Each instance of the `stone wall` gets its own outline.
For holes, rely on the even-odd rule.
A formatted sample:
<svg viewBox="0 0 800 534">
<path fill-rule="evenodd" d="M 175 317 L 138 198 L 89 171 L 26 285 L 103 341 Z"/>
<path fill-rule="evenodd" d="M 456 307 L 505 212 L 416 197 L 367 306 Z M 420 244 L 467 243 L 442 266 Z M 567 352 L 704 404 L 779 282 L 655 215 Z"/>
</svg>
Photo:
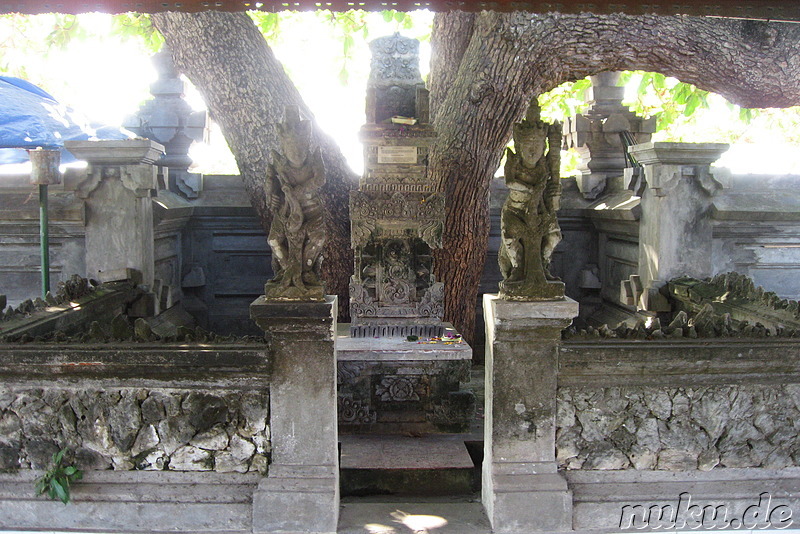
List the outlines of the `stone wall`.
<svg viewBox="0 0 800 534">
<path fill-rule="evenodd" d="M 781 468 L 800 465 L 800 444 L 796 441 L 800 430 L 794 422 L 800 420 L 800 384 L 778 385 L 742 385 L 699 387 L 643 387 L 561 388 L 558 393 L 557 436 L 556 448 L 560 469 L 703 470 L 750 467 Z"/>
<path fill-rule="evenodd" d="M 0 389 L 0 469 L 46 469 L 54 452 L 66 447 L 78 468 L 89 469 L 243 472 L 254 471 L 266 472 L 269 452 L 268 391 L 204 391 L 166 388 L 69 388 L 48 386 L 2 385 Z"/>
<path fill-rule="evenodd" d="M 266 472 L 271 450 L 269 416 L 270 396 L 265 345 L 188 346 L 135 344 L 74 346 L 53 344 L 6 344 L 0 350 L 0 470 L 45 469 L 54 453 L 63 447 L 68 450 L 67 458 L 84 470 L 148 470 L 238 472 Z"/>
<path fill-rule="evenodd" d="M 193 209 L 192 217 L 183 235 L 182 258 L 184 305 L 198 320 L 203 327 L 219 333 L 241 335 L 263 335 L 249 318 L 249 304 L 264 292 L 264 283 L 273 276 L 271 265 L 271 253 L 266 240 L 266 235 L 249 202 L 240 176 L 204 176 L 204 188 L 199 198 L 191 202 Z"/>
<path fill-rule="evenodd" d="M 204 328 L 223 334 L 259 334 L 248 319 L 248 305 L 263 291 L 263 282 L 271 277 L 271 257 L 264 232 L 254 213 L 239 176 L 204 176 L 203 188 L 197 199 L 187 200 L 162 189 L 154 199 L 154 275 L 170 290 L 164 304 L 176 303 L 184 295 L 183 304 Z M 797 176 L 737 176 L 715 168 L 714 175 L 723 184 L 706 215 L 714 221 L 711 252 L 714 273 L 735 271 L 752 276 L 757 283 L 787 299 L 800 297 L 800 205 L 796 199 Z M 559 220 L 564 238 L 553 254 L 553 272 L 565 281 L 567 295 L 581 302 L 581 318 L 586 318 L 603 305 L 594 322 L 615 325 L 636 310 L 620 299 L 620 284 L 639 271 L 639 222 L 641 215 L 640 200 L 624 187 L 621 179 L 610 180 L 605 193 L 592 202 L 583 199 L 573 179 L 565 180 Z M 38 212 L 27 176 L 5 177 L 0 187 L 0 236 L 0 291 L 8 296 L 9 304 L 15 305 L 39 293 Z M 67 279 L 73 274 L 86 275 L 85 209 L 71 189 L 82 177 L 83 170 L 70 170 L 60 185 L 50 187 L 51 265 L 53 284 Z M 506 190 L 500 178 L 492 186 L 490 209 L 492 223 L 488 252 L 480 292 L 496 293 L 500 277 L 496 259 L 499 245 L 499 212 Z"/>
<path fill-rule="evenodd" d="M 565 342 L 561 350 L 556 425 L 556 452 L 561 470 L 625 470 L 704 471 L 726 468 L 758 468 L 777 469 L 800 465 L 800 446 L 797 441 L 800 416 L 800 347 L 791 341 L 767 338 L 760 340 L 708 339 L 702 342 L 678 341 L 671 342 L 629 341 L 582 343 Z"/>
<path fill-rule="evenodd" d="M 3 175 L 0 184 L 0 270 L 0 293 L 6 294 L 10 305 L 15 306 L 27 299 L 41 296 L 40 251 L 39 244 L 39 215 L 36 186 L 30 185 L 28 175 Z M 84 217 L 82 202 L 70 191 L 64 191 L 64 185 L 49 185 L 50 248 L 51 284 L 54 289 L 58 282 L 65 282 L 74 274 L 85 275 L 85 240 Z"/>
<path fill-rule="evenodd" d="M 713 257 L 716 273 L 734 271 L 752 277 L 756 284 L 776 293 L 781 297 L 797 300 L 800 294 L 800 199 L 797 194 L 798 176 L 746 175 L 722 175 L 723 182 L 726 187 L 720 197 L 714 200 Z"/>
<path fill-rule="evenodd" d="M 153 250 L 154 274 L 162 291 L 161 311 L 181 301 L 204 328 L 225 335 L 261 335 L 249 318 L 249 304 L 263 292 L 264 282 L 272 276 L 270 265 L 271 256 L 264 232 L 249 202 L 240 176 L 205 176 L 203 190 L 198 199 L 188 200 L 161 188 L 153 200 L 154 236 Z M 40 294 L 38 202 L 26 175 L 4 176 L 0 189 L 0 291 L 7 296 L 9 305 L 15 306 Z M 86 273 L 86 208 L 73 190 L 85 177 L 86 169 L 69 169 L 64 177 L 63 183 L 49 187 L 51 286 L 55 287 L 75 274 L 96 277 L 97 273 Z M 107 256 L 111 251 L 104 249 L 100 253 Z"/>
</svg>

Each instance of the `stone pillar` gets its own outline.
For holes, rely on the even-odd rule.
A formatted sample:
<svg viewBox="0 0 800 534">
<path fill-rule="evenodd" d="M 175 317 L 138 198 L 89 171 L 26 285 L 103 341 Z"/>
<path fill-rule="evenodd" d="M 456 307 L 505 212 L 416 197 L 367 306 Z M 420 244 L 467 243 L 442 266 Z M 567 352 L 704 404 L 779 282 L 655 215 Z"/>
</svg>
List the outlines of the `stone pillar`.
<svg viewBox="0 0 800 534">
<path fill-rule="evenodd" d="M 642 293 L 638 303 L 640 309 L 652 311 L 668 311 L 666 301 L 657 290 L 673 277 L 687 275 L 701 279 L 713 275 L 712 254 L 712 225 L 711 207 L 712 199 L 721 187 L 710 172 L 710 165 L 728 149 L 729 145 L 716 143 L 683 143 L 652 142 L 631 146 L 629 152 L 644 166 L 646 183 L 641 200 L 641 215 L 639 231 L 639 275 L 642 287 Z"/>
<path fill-rule="evenodd" d="M 339 488 L 335 336 L 337 296 L 329 296 L 325 302 L 270 301 L 261 296 L 250 305 L 251 317 L 263 329 L 270 344 L 271 372 L 270 401 L 270 419 L 273 453 L 268 477 L 260 482 L 253 498 L 253 532 L 291 532 L 336 533 L 339 508 Z"/>
<path fill-rule="evenodd" d="M 154 164 L 164 152 L 163 146 L 147 139 L 106 141 L 65 141 L 65 147 L 78 158 L 89 162 L 86 177 L 75 186 L 76 195 L 85 201 L 85 239 L 87 276 L 104 280 L 112 279 L 129 268 L 139 271 L 142 276 L 141 283 L 152 288 L 154 280 L 153 198 L 157 187 L 157 168 Z"/>
<path fill-rule="evenodd" d="M 498 533 L 522 533 L 572 530 L 572 496 L 562 475 L 558 473 L 555 452 L 555 429 L 558 352 L 561 331 L 578 315 L 578 304 L 573 300 L 526 302 L 501 300 L 495 295 L 486 294 L 484 298 L 484 313 L 486 325 L 486 395 L 482 500 L 494 531 Z"/>
</svg>

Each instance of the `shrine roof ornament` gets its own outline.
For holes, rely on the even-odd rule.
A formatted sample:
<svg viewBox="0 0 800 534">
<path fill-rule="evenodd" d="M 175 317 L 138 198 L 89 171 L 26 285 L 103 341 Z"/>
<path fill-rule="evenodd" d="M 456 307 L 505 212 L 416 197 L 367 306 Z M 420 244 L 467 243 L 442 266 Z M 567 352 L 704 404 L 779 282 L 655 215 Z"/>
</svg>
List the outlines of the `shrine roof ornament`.
<svg viewBox="0 0 800 534">
<path fill-rule="evenodd" d="M 646 14 L 708 16 L 800 22 L 800 2 L 773 0 L 683 0 L 679 3 L 672 0 L 600 0 L 596 1 L 576 0 L 538 1 L 492 0 L 286 0 L 263 0 L 259 2 L 247 0 L 172 0 L 168 1 L 150 0 L 59 0 L 52 1 L 30 0 L 0 0 L 0 14 L 7 13 L 35 14 L 52 12 L 71 13 L 100 12 L 111 13 L 135 12 L 152 13 L 166 11 L 178 11 L 193 12 L 210 10 L 229 11 L 242 11 L 253 10 L 270 11 L 327 9 L 335 11 L 344 11 L 352 9 L 409 11 L 423 9 L 438 11 L 460 10 L 465 11 L 495 10 L 500 11 L 560 12 L 566 13 L 592 12 L 597 14 L 622 13 L 633 15 Z"/>
</svg>

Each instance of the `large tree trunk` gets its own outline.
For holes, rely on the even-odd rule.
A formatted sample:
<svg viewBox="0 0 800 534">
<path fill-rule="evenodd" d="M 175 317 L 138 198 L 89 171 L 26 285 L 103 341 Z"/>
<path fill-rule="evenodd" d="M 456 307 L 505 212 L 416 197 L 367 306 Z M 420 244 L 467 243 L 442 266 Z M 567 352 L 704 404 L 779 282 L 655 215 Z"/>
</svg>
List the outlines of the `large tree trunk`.
<svg viewBox="0 0 800 534">
<path fill-rule="evenodd" d="M 432 102 L 439 137 L 430 161 L 432 177 L 447 194 L 447 212 L 442 252 L 437 257 L 437 277 L 445 283 L 445 315 L 469 340 L 474 339 L 476 299 L 487 246 L 488 228 L 487 203 L 489 186 L 510 135 L 512 123 L 520 119 L 530 98 L 566 82 L 605 70 L 635 69 L 661 72 L 718 93 L 745 107 L 784 107 L 800 104 L 800 29 L 799 25 L 701 18 L 580 14 L 576 15 L 483 12 L 474 16 L 457 13 L 437 13 L 434 24 L 433 57 L 448 58 L 431 72 Z"/>
<path fill-rule="evenodd" d="M 206 12 L 194 14 L 170 12 L 152 15 L 153 22 L 171 49 L 177 68 L 187 76 L 202 94 L 212 117 L 219 125 L 234 155 L 247 191 L 267 234 L 271 219 L 264 191 L 266 174 L 271 149 L 279 149 L 275 125 L 283 119 L 284 107 L 289 104 L 298 105 L 303 116 L 313 119 L 313 114 L 307 106 L 251 19 L 244 13 Z M 348 201 L 349 190 L 358 183 L 335 142 L 314 124 L 314 140 L 322 149 L 327 181 L 325 188 L 327 242 L 324 253 L 323 272 L 327 293 L 338 295 L 340 320 L 347 320 L 349 307 L 348 284 L 353 265 L 350 238 Z"/>
</svg>

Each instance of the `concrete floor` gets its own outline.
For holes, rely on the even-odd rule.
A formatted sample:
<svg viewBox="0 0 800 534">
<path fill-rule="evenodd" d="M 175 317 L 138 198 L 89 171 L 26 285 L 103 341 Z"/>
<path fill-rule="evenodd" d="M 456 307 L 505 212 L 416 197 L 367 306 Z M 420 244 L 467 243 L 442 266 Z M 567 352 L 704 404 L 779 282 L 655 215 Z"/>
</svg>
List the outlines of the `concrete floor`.
<svg viewBox="0 0 800 534">
<path fill-rule="evenodd" d="M 413 501 L 373 498 L 343 499 L 341 507 L 338 533 L 345 534 L 491 534 L 491 529 L 478 496 L 459 498 L 414 498 Z"/>
</svg>

